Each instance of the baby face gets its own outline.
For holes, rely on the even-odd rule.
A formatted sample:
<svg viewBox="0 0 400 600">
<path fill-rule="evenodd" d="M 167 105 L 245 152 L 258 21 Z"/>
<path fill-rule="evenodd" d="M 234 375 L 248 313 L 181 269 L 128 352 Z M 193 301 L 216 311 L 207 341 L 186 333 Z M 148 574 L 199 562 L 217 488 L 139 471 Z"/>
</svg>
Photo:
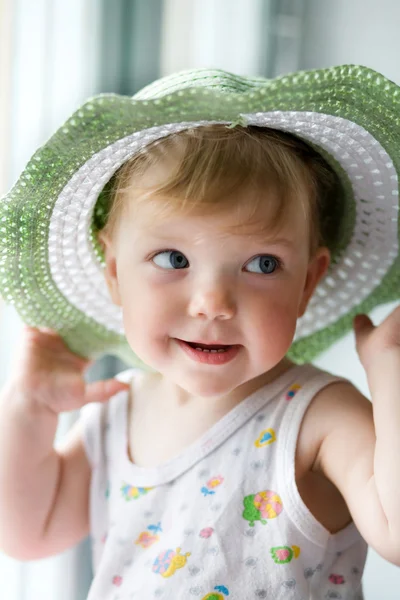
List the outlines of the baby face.
<svg viewBox="0 0 400 600">
<path fill-rule="evenodd" d="M 134 352 L 148 365 L 192 394 L 199 396 L 212 396 L 224 394 L 272 369 L 283 359 L 293 340 L 298 317 L 302 315 L 313 290 L 329 264 L 329 251 L 322 248 L 313 260 L 309 260 L 309 233 L 302 210 L 293 206 L 279 232 L 267 237 L 227 233 L 225 228 L 238 224 L 233 211 L 204 216 L 174 216 L 157 222 L 150 206 L 144 203 L 132 218 L 127 210 L 113 239 L 106 247 L 106 279 L 114 303 L 122 307 L 126 337 Z M 182 341 L 237 346 L 236 350 L 218 364 L 205 360 L 197 360 Z"/>
</svg>

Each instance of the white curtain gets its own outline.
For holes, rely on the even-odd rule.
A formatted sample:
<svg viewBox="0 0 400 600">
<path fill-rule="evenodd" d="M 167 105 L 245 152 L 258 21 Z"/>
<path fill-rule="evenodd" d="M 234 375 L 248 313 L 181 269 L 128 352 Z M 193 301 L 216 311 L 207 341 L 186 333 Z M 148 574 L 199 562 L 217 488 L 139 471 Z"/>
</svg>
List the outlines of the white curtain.
<svg viewBox="0 0 400 600">
<path fill-rule="evenodd" d="M 251 74 L 259 71 L 263 53 L 261 34 L 263 23 L 263 15 L 269 0 L 237 0 L 233 2 L 229 0 L 195 0 L 191 2 L 184 0 L 165 0 L 164 5 L 164 22 L 161 59 L 161 70 L 163 75 L 186 68 L 209 67 L 213 66 L 242 74 Z"/>
<path fill-rule="evenodd" d="M 161 51 L 161 74 L 165 75 L 182 69 L 202 67 L 217 67 L 243 75 L 261 75 L 269 77 L 298 69 L 304 22 L 304 0 L 214 0 L 164 0 L 164 22 Z"/>
<path fill-rule="evenodd" d="M 101 6 L 97 0 L 8 0 L 0 0 L 0 130 L 0 194 L 4 193 L 14 181 L 31 155 L 87 97 L 97 92 L 97 86 Z M 31 562 L 19 562 L 0 553 L 0 598 L 11 600 L 85 600 L 91 576 L 88 541 L 56 557 Z M 21 322 L 13 307 L 2 305 L 0 329 L 0 386 L 4 384 L 11 362 L 17 356 Z M 59 439 L 78 415 L 71 413 L 62 416 L 57 434 Z"/>
</svg>

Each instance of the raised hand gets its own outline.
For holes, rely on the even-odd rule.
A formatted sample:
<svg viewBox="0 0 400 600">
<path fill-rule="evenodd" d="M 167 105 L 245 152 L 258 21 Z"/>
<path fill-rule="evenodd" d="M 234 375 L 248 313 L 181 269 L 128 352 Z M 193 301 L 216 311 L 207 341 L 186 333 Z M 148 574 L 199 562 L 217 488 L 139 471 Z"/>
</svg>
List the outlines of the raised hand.
<svg viewBox="0 0 400 600">
<path fill-rule="evenodd" d="M 400 305 L 393 310 L 379 326 L 375 326 L 367 315 L 363 314 L 357 315 L 353 322 L 356 340 L 356 349 L 363 367 L 366 369 L 377 359 L 381 360 L 384 355 L 390 354 L 398 352 L 400 357 Z"/>
<path fill-rule="evenodd" d="M 129 389 L 129 384 L 112 379 L 87 384 L 84 379 L 84 372 L 94 362 L 70 351 L 58 333 L 46 328 L 35 328 L 25 325 L 23 330 L 22 339 L 13 368 L 9 382 L 24 400 L 42 407 L 46 407 L 56 414 L 61 412 L 75 410 L 90 402 L 101 402 L 106 401 L 113 395 L 120 391 Z"/>
</svg>

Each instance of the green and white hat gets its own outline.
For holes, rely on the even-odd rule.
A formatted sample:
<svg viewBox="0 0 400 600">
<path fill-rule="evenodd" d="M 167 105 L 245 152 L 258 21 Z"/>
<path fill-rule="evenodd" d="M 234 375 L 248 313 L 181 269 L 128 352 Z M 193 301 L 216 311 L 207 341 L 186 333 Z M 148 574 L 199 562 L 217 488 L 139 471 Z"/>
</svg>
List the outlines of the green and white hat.
<svg viewBox="0 0 400 600">
<path fill-rule="evenodd" d="M 13 304 L 24 322 L 36 327 L 47 327 L 57 330 L 71 349 L 78 354 L 93 358 L 113 353 L 129 364 L 145 367 L 129 346 L 124 335 L 122 309 L 112 304 L 103 274 L 104 257 L 95 234 L 106 222 L 107 208 L 102 190 L 118 168 L 147 145 L 174 132 L 213 123 L 265 126 L 295 134 L 318 150 L 335 170 L 342 184 L 346 215 L 337 222 L 338 235 L 330 268 L 319 284 L 305 314 L 299 321 L 290 357 L 299 363 L 311 360 L 351 328 L 353 315 L 368 312 L 377 305 L 398 299 L 400 278 L 399 246 L 400 88 L 380 74 L 365 67 L 347 65 L 326 69 L 300 72 L 271 79 L 243 77 L 219 70 L 197 69 L 162 78 L 132 97 L 105 93 L 91 98 L 33 155 L 15 185 L 0 202 L 0 292 L 6 302 Z"/>
</svg>

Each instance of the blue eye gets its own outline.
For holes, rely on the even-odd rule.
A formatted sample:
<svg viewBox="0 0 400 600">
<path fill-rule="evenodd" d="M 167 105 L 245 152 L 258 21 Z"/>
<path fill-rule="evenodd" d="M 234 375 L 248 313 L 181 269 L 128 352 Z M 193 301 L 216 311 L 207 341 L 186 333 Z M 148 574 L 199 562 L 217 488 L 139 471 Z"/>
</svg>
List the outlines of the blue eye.
<svg viewBox="0 0 400 600">
<path fill-rule="evenodd" d="M 247 266 L 253 263 L 257 264 L 261 271 L 251 271 L 254 272 L 260 272 L 264 274 L 271 274 L 281 266 L 280 261 L 276 258 L 272 256 L 268 255 L 261 255 L 256 257 L 249 262 Z"/>
<path fill-rule="evenodd" d="M 181 252 L 173 250 L 165 250 L 154 255 L 152 259 L 155 264 L 160 267 L 167 270 L 177 270 L 186 268 L 189 264 L 187 259 Z M 247 267 L 253 263 L 258 266 L 252 269 L 248 269 L 252 272 L 266 274 L 270 274 L 277 270 L 281 265 L 280 260 L 270 255 L 259 255 L 253 259 L 248 263 Z"/>
<path fill-rule="evenodd" d="M 184 255 L 181 252 L 172 250 L 165 250 L 155 255 L 152 259 L 156 265 L 166 269 L 180 269 L 185 268 L 188 264 L 188 262 Z M 156 262 L 156 258 L 160 260 L 160 264 Z"/>
</svg>

